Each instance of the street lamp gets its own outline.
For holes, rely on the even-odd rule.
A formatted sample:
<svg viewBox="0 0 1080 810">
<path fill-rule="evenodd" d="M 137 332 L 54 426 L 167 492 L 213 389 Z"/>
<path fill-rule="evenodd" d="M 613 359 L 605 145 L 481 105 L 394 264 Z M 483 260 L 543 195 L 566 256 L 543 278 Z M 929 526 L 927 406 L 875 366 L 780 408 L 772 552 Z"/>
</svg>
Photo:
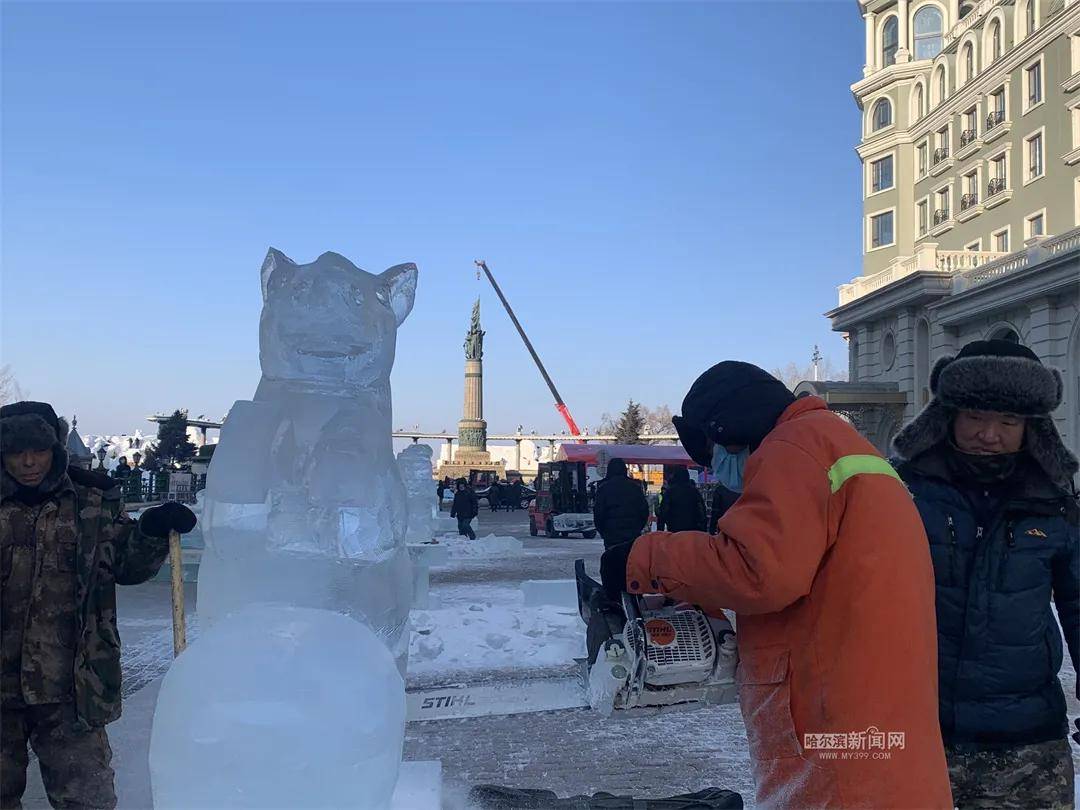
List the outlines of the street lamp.
<svg viewBox="0 0 1080 810">
<path fill-rule="evenodd" d="M 140 452 L 137 451 L 132 454 L 132 460 L 133 458 L 135 468 L 138 468 L 141 460 L 142 456 Z"/>
<path fill-rule="evenodd" d="M 107 448 L 103 445 L 99 447 L 96 453 L 97 457 L 99 461 L 99 469 L 104 471 L 105 469 L 104 461 L 107 455 Z"/>
</svg>

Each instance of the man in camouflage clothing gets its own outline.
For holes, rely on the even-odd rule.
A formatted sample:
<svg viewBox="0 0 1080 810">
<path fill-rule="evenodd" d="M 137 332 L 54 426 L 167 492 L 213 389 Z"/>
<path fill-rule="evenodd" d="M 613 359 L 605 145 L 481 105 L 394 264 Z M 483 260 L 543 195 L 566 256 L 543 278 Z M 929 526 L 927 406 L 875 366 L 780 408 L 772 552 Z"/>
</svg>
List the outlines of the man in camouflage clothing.
<svg viewBox="0 0 1080 810">
<path fill-rule="evenodd" d="M 36 754 L 50 803 L 56 808 L 112 808 L 116 806 L 110 748 L 104 726 L 121 715 L 120 641 L 117 628 L 115 585 L 139 584 L 153 577 L 168 554 L 168 531 L 190 532 L 196 516 L 182 504 L 170 503 L 146 511 L 137 523 L 127 516 L 114 481 L 103 475 L 68 466 L 66 447 L 67 426 L 46 403 L 20 402 L 0 408 L 0 553 L 3 559 L 0 598 L 2 743 L 0 747 L 0 808 L 19 808 L 25 787 L 29 744 Z"/>
</svg>

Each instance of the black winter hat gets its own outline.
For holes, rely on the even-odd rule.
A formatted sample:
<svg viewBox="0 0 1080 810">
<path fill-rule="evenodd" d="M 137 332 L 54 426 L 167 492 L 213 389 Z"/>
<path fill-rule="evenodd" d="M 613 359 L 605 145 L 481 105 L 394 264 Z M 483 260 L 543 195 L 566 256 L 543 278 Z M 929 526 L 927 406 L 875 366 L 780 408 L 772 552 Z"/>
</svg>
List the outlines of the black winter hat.
<svg viewBox="0 0 1080 810">
<path fill-rule="evenodd" d="M 900 459 L 913 459 L 949 439 L 957 410 L 972 410 L 1009 413 L 1026 417 L 1024 449 L 1058 487 L 1068 490 L 1080 466 L 1076 458 L 1064 444 L 1050 414 L 1061 404 L 1063 393 L 1062 375 L 1058 370 L 1044 366 L 1035 353 L 1025 346 L 1005 340 L 987 340 L 968 343 L 955 357 L 945 356 L 935 364 L 930 376 L 930 386 L 933 396 L 927 406 L 894 438 L 893 445 Z"/>
<path fill-rule="evenodd" d="M 1025 416 L 1044 416 L 1050 414 L 1061 402 L 1063 390 L 1061 374 L 1055 369 L 1045 367 L 1035 353 L 1027 347 L 1011 341 L 997 339 L 970 342 L 954 358 L 945 356 L 936 363 L 930 377 L 931 392 L 945 405 L 953 408 L 1010 413 Z"/>
<path fill-rule="evenodd" d="M 697 464 L 707 467 L 712 461 L 708 440 L 721 445 L 745 445 L 754 450 L 774 427 L 785 409 L 795 401 L 795 397 L 782 382 L 755 365 L 739 361 L 724 361 L 713 366 L 696 379 L 682 402 L 682 415 L 672 418 L 682 445 Z"/>
<path fill-rule="evenodd" d="M 608 462 L 606 475 L 609 477 L 627 477 L 628 473 L 626 464 L 624 460 L 620 458 L 613 458 Z"/>
<path fill-rule="evenodd" d="M 0 451 L 15 453 L 30 449 L 45 450 L 64 443 L 67 436 L 67 425 L 57 415 L 51 405 L 47 403 L 30 401 L 21 401 L 0 407 Z"/>
</svg>

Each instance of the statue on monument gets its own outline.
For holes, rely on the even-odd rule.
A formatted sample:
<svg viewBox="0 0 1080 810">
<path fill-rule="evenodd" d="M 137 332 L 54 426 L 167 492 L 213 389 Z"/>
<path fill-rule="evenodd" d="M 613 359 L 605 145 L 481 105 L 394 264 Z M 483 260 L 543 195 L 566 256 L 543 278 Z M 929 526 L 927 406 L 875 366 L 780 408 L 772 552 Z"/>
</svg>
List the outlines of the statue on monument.
<svg viewBox="0 0 1080 810">
<path fill-rule="evenodd" d="M 474 304 L 472 312 L 470 329 L 467 334 L 464 346 L 466 360 L 481 360 L 483 355 L 483 340 L 485 333 L 480 326 L 480 301 L 479 297 Z"/>
</svg>

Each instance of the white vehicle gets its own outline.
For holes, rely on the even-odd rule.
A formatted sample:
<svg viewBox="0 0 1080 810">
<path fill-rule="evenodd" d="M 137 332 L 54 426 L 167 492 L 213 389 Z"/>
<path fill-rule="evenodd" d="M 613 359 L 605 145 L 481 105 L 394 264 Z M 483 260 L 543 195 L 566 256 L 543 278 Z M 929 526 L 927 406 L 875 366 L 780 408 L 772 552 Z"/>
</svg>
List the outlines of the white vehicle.
<svg viewBox="0 0 1080 810">
<path fill-rule="evenodd" d="M 738 701 L 735 680 L 737 649 L 734 629 L 727 619 L 710 617 L 693 605 L 674 602 L 663 595 L 635 596 L 623 593 L 621 606 L 613 602 L 600 584 L 586 575 L 582 559 L 575 563 L 580 614 L 587 627 L 587 693 L 590 706 L 605 715 L 654 714 L 666 711 L 693 709 Z"/>
</svg>

